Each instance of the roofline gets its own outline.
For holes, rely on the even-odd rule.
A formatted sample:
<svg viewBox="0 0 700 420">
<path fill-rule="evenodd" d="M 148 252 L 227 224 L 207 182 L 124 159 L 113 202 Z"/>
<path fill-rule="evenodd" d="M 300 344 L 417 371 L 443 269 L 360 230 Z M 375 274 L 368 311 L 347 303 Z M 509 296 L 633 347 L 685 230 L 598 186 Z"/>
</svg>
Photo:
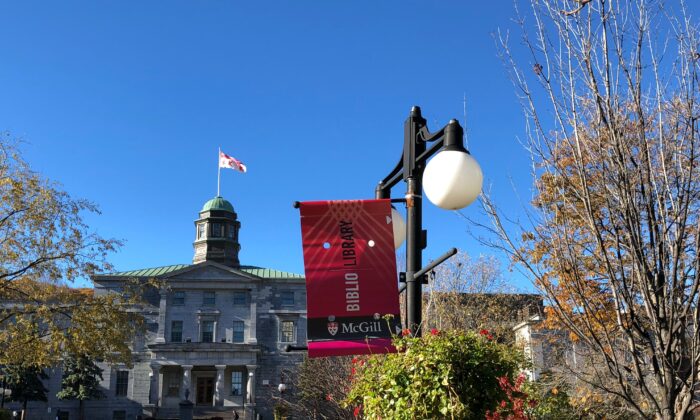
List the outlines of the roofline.
<svg viewBox="0 0 700 420">
<path fill-rule="evenodd" d="M 299 274 L 251 265 L 241 265 L 237 267 L 231 267 L 212 261 L 205 261 L 197 264 L 172 264 L 167 266 L 155 267 L 137 270 L 131 270 L 120 273 L 108 274 L 97 274 L 90 277 L 94 281 L 119 281 L 129 279 L 147 279 L 151 278 L 177 280 L 170 277 L 176 276 L 201 267 L 212 266 L 252 280 L 266 280 L 271 279 L 295 282 L 296 281 L 305 282 L 305 276 Z M 158 275 L 153 276 L 135 275 L 126 275 L 121 273 L 134 272 L 152 270 L 178 266 L 180 265 L 184 267 Z M 244 270 L 257 270 L 267 270 L 286 274 L 286 276 L 279 276 L 263 277 Z M 211 282 L 217 280 L 207 280 Z"/>
</svg>

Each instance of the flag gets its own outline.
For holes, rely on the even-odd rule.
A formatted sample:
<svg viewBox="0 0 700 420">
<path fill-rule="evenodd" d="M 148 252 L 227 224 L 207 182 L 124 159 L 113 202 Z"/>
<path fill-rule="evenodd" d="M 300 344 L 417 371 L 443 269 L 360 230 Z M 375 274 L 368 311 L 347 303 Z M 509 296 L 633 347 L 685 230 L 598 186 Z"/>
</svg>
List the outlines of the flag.
<svg viewBox="0 0 700 420">
<path fill-rule="evenodd" d="M 229 168 L 244 173 L 247 171 L 246 165 L 245 165 L 240 161 L 220 151 L 219 154 L 219 168 Z"/>
</svg>

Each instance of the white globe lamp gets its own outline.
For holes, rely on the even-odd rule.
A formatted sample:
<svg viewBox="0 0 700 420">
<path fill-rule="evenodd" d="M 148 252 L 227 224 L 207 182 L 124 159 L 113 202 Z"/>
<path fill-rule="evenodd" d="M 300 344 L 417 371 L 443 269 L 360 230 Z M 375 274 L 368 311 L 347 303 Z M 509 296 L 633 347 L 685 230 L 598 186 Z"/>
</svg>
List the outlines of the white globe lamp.
<svg viewBox="0 0 700 420">
<path fill-rule="evenodd" d="M 456 210 L 466 207 L 477 199 L 482 190 L 483 176 L 481 169 L 477 161 L 468 153 L 462 150 L 448 150 L 440 151 L 426 166 L 423 178 L 423 188 L 428 199 L 438 207 L 449 210 Z"/>
</svg>

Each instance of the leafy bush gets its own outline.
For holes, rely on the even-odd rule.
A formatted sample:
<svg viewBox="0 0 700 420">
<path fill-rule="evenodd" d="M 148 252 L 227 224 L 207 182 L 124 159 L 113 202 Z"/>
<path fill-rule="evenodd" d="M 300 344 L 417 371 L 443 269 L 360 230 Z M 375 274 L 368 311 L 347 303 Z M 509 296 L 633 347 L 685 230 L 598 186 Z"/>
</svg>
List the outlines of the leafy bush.
<svg viewBox="0 0 700 420">
<path fill-rule="evenodd" d="M 498 378 L 499 387 L 506 393 L 506 399 L 502 400 L 494 411 L 487 410 L 486 415 L 486 420 L 500 420 L 504 419 L 511 420 L 525 420 L 531 418 L 536 418 L 532 414 L 527 412 L 537 407 L 538 401 L 531 396 L 525 388 L 526 382 L 526 377 L 524 373 L 520 373 L 514 382 L 510 378 L 505 376 Z"/>
<path fill-rule="evenodd" d="M 574 420 L 581 418 L 581 412 L 571 405 L 570 397 L 566 385 L 552 386 L 545 381 L 538 382 L 528 382 L 524 387 L 529 396 L 537 400 L 538 404 L 534 407 L 528 409 L 528 413 L 531 418 L 540 419 Z"/>
<path fill-rule="evenodd" d="M 412 419 L 427 418 L 473 419 L 485 417 L 487 411 L 495 409 L 500 402 L 506 399 L 506 393 L 499 385 L 499 377 L 513 378 L 523 361 L 522 355 L 511 347 L 495 342 L 488 331 L 482 330 L 479 334 L 470 332 L 440 332 L 433 330 L 423 338 L 411 337 L 406 330 L 402 337 L 396 337 L 394 343 L 399 353 L 358 358 L 353 360 L 353 379 L 350 391 L 345 401 L 345 405 L 355 407 L 355 414 L 370 418 Z"/>
</svg>

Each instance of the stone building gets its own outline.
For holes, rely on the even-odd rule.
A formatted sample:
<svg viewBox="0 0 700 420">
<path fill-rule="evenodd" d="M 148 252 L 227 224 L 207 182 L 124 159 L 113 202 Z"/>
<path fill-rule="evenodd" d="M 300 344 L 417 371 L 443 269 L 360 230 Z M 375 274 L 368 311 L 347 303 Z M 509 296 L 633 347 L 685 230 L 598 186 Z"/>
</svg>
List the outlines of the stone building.
<svg viewBox="0 0 700 420">
<path fill-rule="evenodd" d="M 145 295 L 146 304 L 140 309 L 147 326 L 145 334 L 135 338 L 133 347 L 134 367 L 101 365 L 104 370 L 102 386 L 107 399 L 85 402 L 87 419 L 178 418 L 180 401 L 188 400 L 194 403 L 194 418 L 233 418 L 234 409 L 241 418 L 273 419 L 274 399 L 280 397 L 278 385 L 289 381 L 292 370 L 302 361 L 302 354 L 284 351 L 287 345 L 306 346 L 306 294 L 304 276 L 255 266 L 240 265 L 239 222 L 232 204 L 219 196 L 204 204 L 195 223 L 194 259 L 192 263 L 98 275 L 94 277 L 95 293 L 108 293 L 120 290 L 126 281 L 156 279 L 161 287 Z M 50 375 L 48 403 L 30 402 L 29 416 L 33 419 L 77 418 L 78 401 L 60 401 L 54 396 L 60 388 L 61 372 L 56 368 Z"/>
</svg>

